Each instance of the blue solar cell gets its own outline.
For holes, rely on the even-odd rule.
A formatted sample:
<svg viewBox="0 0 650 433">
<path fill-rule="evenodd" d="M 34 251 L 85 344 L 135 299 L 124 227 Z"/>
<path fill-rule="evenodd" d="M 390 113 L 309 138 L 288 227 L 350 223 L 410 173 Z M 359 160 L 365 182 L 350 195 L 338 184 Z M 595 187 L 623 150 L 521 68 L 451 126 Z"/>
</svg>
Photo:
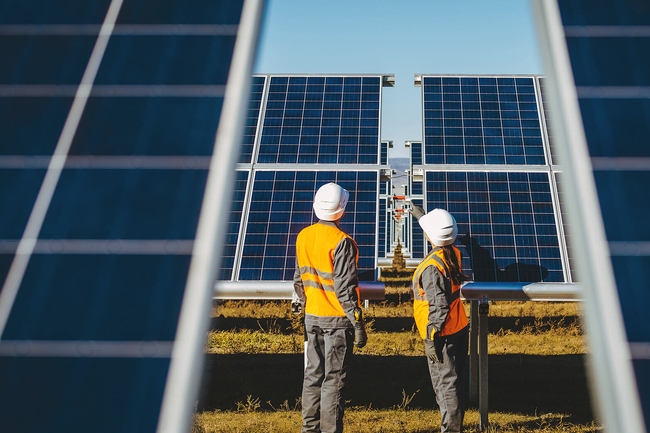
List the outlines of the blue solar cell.
<svg viewBox="0 0 650 433">
<path fill-rule="evenodd" d="M 47 35 L 40 36 L 2 35 L 0 39 L 0 44 L 3 48 L 3 60 L 0 64 L 0 84 L 43 84 L 74 85 L 80 82 L 96 40 L 96 35 L 79 36 Z"/>
<path fill-rule="evenodd" d="M 650 157 L 650 146 L 647 145 L 650 134 L 650 99 L 588 99 L 582 98 L 580 102 L 582 117 L 591 157 Z"/>
<path fill-rule="evenodd" d="M 33 203 L 38 193 L 45 174 L 45 170 L 3 169 L 0 172 L 0 202 L 2 205 L 0 208 L 0 239 L 15 240 L 19 240 L 22 236 L 32 209 Z"/>
<path fill-rule="evenodd" d="M 46 358 L 0 358 L 0 380 L 3 384 L 3 391 L 0 395 L 0 416 L 3 421 L 3 430 L 10 432 L 29 431 L 54 431 L 54 427 L 60 427 L 59 431 L 86 431 L 91 424 L 93 432 L 112 433 L 119 431 L 155 431 L 158 419 L 169 363 L 169 358 L 156 359 Z M 39 416 L 33 416 L 33 409 L 40 406 Z M 102 423 L 96 423 L 97 419 L 101 419 Z M 70 381 L 71 376 L 78 379 Z"/>
<path fill-rule="evenodd" d="M 3 120 L 0 124 L 0 145 L 3 155 L 51 155 L 57 143 L 72 102 L 72 98 L 47 98 L 41 97 L 17 98 L 8 98 L 0 97 L 0 116 Z M 37 123 L 40 128 L 33 128 Z"/>
<path fill-rule="evenodd" d="M 650 171 L 595 171 L 594 173 L 607 239 L 611 241 L 650 241 L 650 228 L 647 223 L 650 212 L 650 201 L 647 191 L 647 186 L 650 182 Z"/>
<path fill-rule="evenodd" d="M 237 25 L 240 19 L 244 0 L 227 1 L 223 0 L 217 1 L 202 0 L 197 3 L 177 4 L 170 3 L 160 4 L 155 0 L 132 0 L 124 4 L 121 8 L 117 23 L 122 24 L 212 24 Z"/>
<path fill-rule="evenodd" d="M 621 306 L 624 313 L 623 318 L 628 341 L 633 342 L 645 342 L 650 341 L 650 318 L 647 313 L 647 307 L 650 303 L 650 292 L 644 287 L 639 287 L 639 281 L 650 281 L 650 256 L 634 255 L 634 251 L 628 251 L 629 256 L 612 256 L 612 263 Z"/>
<path fill-rule="evenodd" d="M 650 9 L 644 1 L 630 0 L 613 2 L 599 1 L 596 8 L 593 1 L 586 0 L 575 0 L 571 1 L 562 1 L 558 2 L 564 26 L 597 25 L 617 25 L 624 26 L 647 25 L 650 21 Z"/>
<path fill-rule="evenodd" d="M 190 257 L 178 255 L 38 254 L 32 256 L 3 335 L 5 340 L 134 341 L 150 340 L 157 341 L 173 341 L 188 270 Z"/>
<path fill-rule="evenodd" d="M 229 217 L 229 222 L 223 249 L 221 266 L 218 275 L 218 279 L 225 280 L 231 280 L 234 264 L 244 204 L 248 180 L 248 172 L 241 171 L 237 171 L 233 189 L 233 195 Z M 253 214 L 249 216 L 249 221 L 254 221 L 259 214 Z"/>
<path fill-rule="evenodd" d="M 18 2 L 11 2 L 3 5 L 3 12 L 0 16 L 0 24 L 101 24 L 104 19 L 111 2 L 110 0 L 100 0 L 88 2 L 81 7 L 77 1 L 73 0 L 62 0 L 55 3 L 45 2 L 38 0 L 26 0 Z"/>
<path fill-rule="evenodd" d="M 231 58 L 236 36 L 170 36 L 116 35 L 111 37 L 105 53 L 103 62 L 97 74 L 95 84 L 153 84 L 196 85 L 225 84 L 228 76 L 229 64 L 220 63 L 218 59 Z M 196 52 L 207 53 L 196 57 Z M 165 70 L 164 74 L 160 73 L 161 67 Z"/>
<path fill-rule="evenodd" d="M 70 169 L 63 172 L 40 234 L 40 239 L 194 239 L 207 175 L 206 170 L 98 170 Z"/>
<path fill-rule="evenodd" d="M 223 102 L 223 98 L 91 98 L 88 103 L 69 153 L 76 155 L 180 155 L 207 156 L 213 154 L 215 135 Z"/>
</svg>

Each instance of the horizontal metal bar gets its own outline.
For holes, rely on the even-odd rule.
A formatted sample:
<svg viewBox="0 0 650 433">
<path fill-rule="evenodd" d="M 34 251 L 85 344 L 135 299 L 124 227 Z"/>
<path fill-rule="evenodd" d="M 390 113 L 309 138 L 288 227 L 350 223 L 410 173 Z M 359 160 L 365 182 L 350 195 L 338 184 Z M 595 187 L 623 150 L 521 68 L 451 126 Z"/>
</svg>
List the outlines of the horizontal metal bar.
<svg viewBox="0 0 650 433">
<path fill-rule="evenodd" d="M 228 300 L 288 300 L 292 299 L 294 291 L 293 286 L 293 282 L 289 281 L 217 281 L 214 286 L 213 299 Z M 385 287 L 384 283 L 378 282 L 359 281 L 359 287 L 361 300 L 385 300 Z"/>
<path fill-rule="evenodd" d="M 466 282 L 461 289 L 461 296 L 467 300 L 522 300 L 545 301 L 580 301 L 582 298 L 580 285 L 575 283 L 546 283 L 540 282 L 536 283 L 480 282 Z"/>
</svg>

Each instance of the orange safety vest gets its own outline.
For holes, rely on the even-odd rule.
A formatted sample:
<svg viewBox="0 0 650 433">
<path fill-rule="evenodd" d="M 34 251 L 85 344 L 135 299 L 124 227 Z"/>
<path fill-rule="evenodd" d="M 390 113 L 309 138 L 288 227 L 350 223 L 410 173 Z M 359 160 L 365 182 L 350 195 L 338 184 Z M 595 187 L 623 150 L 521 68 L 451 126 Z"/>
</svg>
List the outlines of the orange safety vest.
<svg viewBox="0 0 650 433">
<path fill-rule="evenodd" d="M 442 249 L 436 248 L 419 264 L 414 273 L 412 283 L 414 302 L 414 317 L 417 327 L 422 338 L 427 338 L 427 326 L 429 318 L 429 304 L 424 290 L 420 285 L 420 278 L 424 270 L 429 266 L 436 266 L 440 271 L 444 277 L 450 281 L 451 293 L 446 293 L 449 306 L 449 312 L 441 330 L 436 334 L 442 336 L 453 335 L 468 326 L 468 320 L 460 298 L 460 285 L 453 283 L 450 277 L 448 267 L 444 260 L 443 256 Z M 460 251 L 454 246 L 454 251 L 460 262 Z"/>
<path fill-rule="evenodd" d="M 346 317 L 337 296 L 334 285 L 334 261 L 335 249 L 343 239 L 349 238 L 357 249 L 356 243 L 351 237 L 334 225 L 316 223 L 302 230 L 297 237 L 296 246 L 296 256 L 306 298 L 305 313 L 311 315 L 325 317 Z M 359 288 L 356 287 L 357 299 L 359 299 Z M 358 252 L 356 256 L 358 262 Z"/>
</svg>

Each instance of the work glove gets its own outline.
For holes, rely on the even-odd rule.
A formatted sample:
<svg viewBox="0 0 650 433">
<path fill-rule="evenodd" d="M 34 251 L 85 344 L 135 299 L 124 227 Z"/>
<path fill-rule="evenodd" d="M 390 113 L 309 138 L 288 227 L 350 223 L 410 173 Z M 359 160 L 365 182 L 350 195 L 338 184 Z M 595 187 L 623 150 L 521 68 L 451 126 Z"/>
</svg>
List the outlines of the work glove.
<svg viewBox="0 0 650 433">
<path fill-rule="evenodd" d="M 425 340 L 425 354 L 429 360 L 430 361 L 434 363 L 436 363 L 440 362 L 436 348 L 435 344 L 434 342 L 429 340 Z"/>
<path fill-rule="evenodd" d="M 440 362 L 440 361 L 436 347 L 437 330 L 431 323 L 427 327 L 427 339 L 424 340 L 425 346 L 425 353 L 428 358 L 431 362 Z"/>
<path fill-rule="evenodd" d="M 420 207 L 412 203 L 411 204 L 411 208 L 409 208 L 409 212 L 418 220 L 423 216 L 425 215 L 425 214 L 424 210 Z"/>
<path fill-rule="evenodd" d="M 294 315 L 298 315 L 302 313 L 302 305 L 300 302 L 296 301 L 292 301 L 291 306 L 291 311 Z"/>
<path fill-rule="evenodd" d="M 366 345 L 367 341 L 367 334 L 365 328 L 365 323 L 363 319 L 362 312 L 361 308 L 356 308 L 354 311 L 355 320 L 354 327 L 355 336 L 354 341 L 354 345 L 357 347 L 362 348 Z"/>
</svg>

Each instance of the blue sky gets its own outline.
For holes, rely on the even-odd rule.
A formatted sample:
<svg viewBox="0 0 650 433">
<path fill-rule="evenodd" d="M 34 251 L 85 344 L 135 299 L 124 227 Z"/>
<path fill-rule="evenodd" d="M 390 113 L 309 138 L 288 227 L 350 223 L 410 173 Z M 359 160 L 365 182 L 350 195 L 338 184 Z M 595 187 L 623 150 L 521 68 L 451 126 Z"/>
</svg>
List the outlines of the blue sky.
<svg viewBox="0 0 650 433">
<path fill-rule="evenodd" d="M 389 157 L 408 157 L 403 141 L 422 139 L 420 88 L 413 85 L 414 74 L 543 74 L 532 11 L 528 0 L 267 0 L 267 4 L 258 55 L 254 71 L 258 73 L 370 73 L 395 74 L 395 88 L 384 88 L 383 95 L 382 139 L 393 140 L 394 144 Z"/>
</svg>

